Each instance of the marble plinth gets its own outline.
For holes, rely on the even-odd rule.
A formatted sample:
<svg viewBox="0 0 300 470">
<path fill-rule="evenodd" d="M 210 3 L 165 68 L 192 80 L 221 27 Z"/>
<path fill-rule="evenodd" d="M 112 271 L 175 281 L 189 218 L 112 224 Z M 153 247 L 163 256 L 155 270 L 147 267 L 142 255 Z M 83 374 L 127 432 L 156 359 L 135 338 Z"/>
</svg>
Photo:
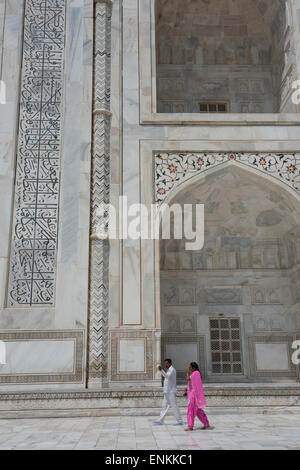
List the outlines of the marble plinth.
<svg viewBox="0 0 300 470">
<path fill-rule="evenodd" d="M 85 391 L 48 392 L 40 393 L 31 392 L 25 393 L 0 393 L 0 418 L 65 416 L 66 417 L 79 416 L 116 416 L 120 415 L 137 416 L 147 416 L 159 413 L 163 395 L 162 389 L 148 389 L 125 390 Z M 293 407 L 300 410 L 300 388 L 298 384 L 210 384 L 205 386 L 205 393 L 208 407 L 215 409 L 228 408 L 242 413 L 252 408 L 263 412 L 265 407 Z M 184 413 L 188 403 L 187 398 L 183 396 L 183 387 L 179 387 L 177 394 L 178 404 Z"/>
</svg>

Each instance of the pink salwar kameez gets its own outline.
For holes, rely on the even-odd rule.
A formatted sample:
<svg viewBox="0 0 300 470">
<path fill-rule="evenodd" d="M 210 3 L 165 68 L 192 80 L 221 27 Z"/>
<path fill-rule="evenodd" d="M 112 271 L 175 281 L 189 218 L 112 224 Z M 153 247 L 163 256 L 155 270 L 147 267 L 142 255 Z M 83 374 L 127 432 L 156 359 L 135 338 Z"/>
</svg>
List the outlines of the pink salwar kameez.
<svg viewBox="0 0 300 470">
<path fill-rule="evenodd" d="M 200 372 L 199 371 L 195 371 L 190 375 L 190 379 L 188 383 L 188 395 L 189 403 L 187 412 L 187 416 L 188 428 L 193 429 L 194 425 L 195 416 L 197 416 L 202 423 L 203 423 L 204 427 L 209 427 L 209 422 L 207 417 L 205 413 L 202 408 L 206 406 L 206 403 L 202 384 Z"/>
</svg>

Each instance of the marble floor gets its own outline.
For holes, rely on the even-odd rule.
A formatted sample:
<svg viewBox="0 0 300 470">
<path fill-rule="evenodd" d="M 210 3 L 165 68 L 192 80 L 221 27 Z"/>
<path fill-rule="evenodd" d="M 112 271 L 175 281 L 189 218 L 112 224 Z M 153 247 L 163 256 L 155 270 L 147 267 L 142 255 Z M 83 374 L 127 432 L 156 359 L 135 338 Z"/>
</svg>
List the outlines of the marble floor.
<svg viewBox="0 0 300 470">
<path fill-rule="evenodd" d="M 164 426 L 158 426 L 152 423 L 154 416 L 140 416 L 65 418 L 4 419 L 0 419 L 0 449 L 125 449 L 129 450 L 150 449 L 186 449 L 190 450 L 225 449 L 239 449 L 243 450 L 254 449 L 300 449 L 300 412 L 292 408 L 288 408 L 277 413 L 272 410 L 265 409 L 263 413 L 248 412 L 229 414 L 227 409 L 207 410 L 213 429 L 201 432 L 199 420 L 193 432 L 185 432 L 183 427 L 175 427 L 171 425 L 174 421 L 172 415 L 168 416 Z"/>
</svg>

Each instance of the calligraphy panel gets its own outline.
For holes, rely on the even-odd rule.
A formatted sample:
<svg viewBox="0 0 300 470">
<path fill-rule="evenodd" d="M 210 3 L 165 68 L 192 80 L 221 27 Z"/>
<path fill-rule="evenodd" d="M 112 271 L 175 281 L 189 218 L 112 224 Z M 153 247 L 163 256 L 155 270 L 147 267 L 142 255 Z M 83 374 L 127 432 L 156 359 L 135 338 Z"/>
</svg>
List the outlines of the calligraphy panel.
<svg viewBox="0 0 300 470">
<path fill-rule="evenodd" d="M 14 212 L 11 253 L 8 299 L 8 306 L 54 305 L 54 299 L 59 201 L 61 129 L 62 88 L 63 75 L 65 30 L 65 0 L 25 0 L 24 29 L 18 142 L 16 169 Z"/>
</svg>

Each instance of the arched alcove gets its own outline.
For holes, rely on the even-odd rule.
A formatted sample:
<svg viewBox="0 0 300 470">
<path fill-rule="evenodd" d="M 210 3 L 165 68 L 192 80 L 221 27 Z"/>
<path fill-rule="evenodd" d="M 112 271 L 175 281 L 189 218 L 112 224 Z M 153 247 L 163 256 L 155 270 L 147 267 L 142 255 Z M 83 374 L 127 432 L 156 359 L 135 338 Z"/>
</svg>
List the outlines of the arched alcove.
<svg viewBox="0 0 300 470">
<path fill-rule="evenodd" d="M 291 102 L 286 100 L 294 62 L 293 55 L 293 33 L 289 23 L 288 0 L 185 0 L 156 0 L 156 52 L 157 74 L 157 104 L 158 112 L 165 113 L 274 113 L 295 111 Z"/>
<path fill-rule="evenodd" d="M 184 365 L 193 360 L 199 361 L 207 381 L 236 381 L 283 380 L 296 378 L 295 368 L 291 362 L 291 343 L 294 334 L 300 327 L 300 222 L 299 195 L 290 193 L 278 180 L 261 177 L 259 171 L 254 172 L 237 165 L 228 165 L 192 179 L 168 197 L 168 204 L 205 204 L 205 241 L 203 249 L 198 251 L 185 251 L 185 240 L 160 240 L 160 287 L 162 338 L 162 354 L 172 356 L 177 363 L 179 377 L 184 381 Z"/>
</svg>

